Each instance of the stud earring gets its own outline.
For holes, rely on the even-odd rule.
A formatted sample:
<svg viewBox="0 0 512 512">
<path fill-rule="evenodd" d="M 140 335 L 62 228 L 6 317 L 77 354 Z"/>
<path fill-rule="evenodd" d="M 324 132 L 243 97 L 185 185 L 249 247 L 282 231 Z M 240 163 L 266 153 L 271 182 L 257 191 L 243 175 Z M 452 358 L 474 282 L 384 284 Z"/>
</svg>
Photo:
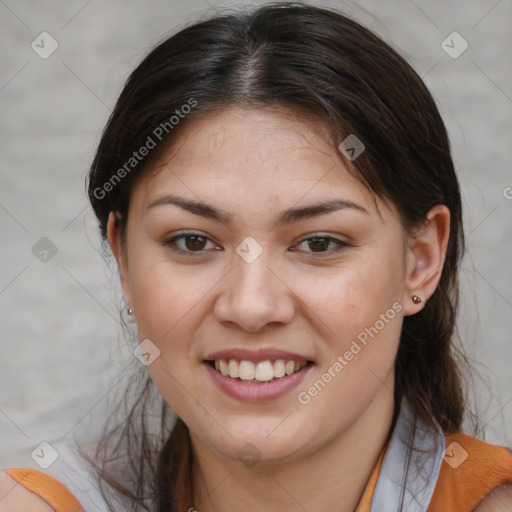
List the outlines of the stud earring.
<svg viewBox="0 0 512 512">
<path fill-rule="evenodd" d="M 415 304 L 419 304 L 423 301 L 422 300 L 419 296 L 415 295 L 412 296 L 412 300 Z"/>
<path fill-rule="evenodd" d="M 132 308 L 128 308 L 127 310 L 127 314 L 130 316 L 132 316 L 134 312 L 134 311 Z"/>
</svg>

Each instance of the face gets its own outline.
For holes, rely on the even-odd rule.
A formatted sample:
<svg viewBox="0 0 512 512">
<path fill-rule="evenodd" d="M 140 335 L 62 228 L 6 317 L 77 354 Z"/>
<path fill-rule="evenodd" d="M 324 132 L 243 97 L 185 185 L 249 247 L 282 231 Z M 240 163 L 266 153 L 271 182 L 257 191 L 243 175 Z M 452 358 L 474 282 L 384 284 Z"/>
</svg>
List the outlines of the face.
<svg viewBox="0 0 512 512">
<path fill-rule="evenodd" d="M 126 302 L 134 308 L 140 341 L 148 339 L 156 357 L 147 368 L 164 399 L 188 425 L 194 442 L 228 458 L 240 458 L 252 442 L 262 462 L 291 461 L 321 448 L 348 430 L 379 396 L 392 401 L 393 367 L 403 319 L 406 291 L 406 237 L 394 206 L 377 199 L 349 172 L 327 140 L 322 124 L 297 119 L 287 113 L 230 109 L 191 120 L 132 190 L 126 233 L 126 245 L 119 259 Z"/>
</svg>

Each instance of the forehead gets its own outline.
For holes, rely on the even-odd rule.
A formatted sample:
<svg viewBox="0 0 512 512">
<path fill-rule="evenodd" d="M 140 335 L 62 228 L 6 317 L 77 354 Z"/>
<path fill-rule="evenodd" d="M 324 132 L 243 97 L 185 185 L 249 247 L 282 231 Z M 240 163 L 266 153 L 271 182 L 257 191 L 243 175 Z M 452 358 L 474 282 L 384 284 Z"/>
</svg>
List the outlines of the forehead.
<svg viewBox="0 0 512 512">
<path fill-rule="evenodd" d="M 170 142 L 164 147 L 159 148 L 159 153 L 138 184 L 138 201 L 150 202 L 158 194 L 169 190 L 180 191 L 189 196 L 194 195 L 204 200 L 236 202 L 237 197 L 253 200 L 257 197 L 261 207 L 267 202 L 276 207 L 276 201 L 282 199 L 285 203 L 322 199 L 329 193 L 330 199 L 337 194 L 363 205 L 369 211 L 379 213 L 384 202 L 374 196 L 348 169 L 332 143 L 324 123 L 302 117 L 288 111 L 230 108 L 219 111 L 213 111 L 195 119 L 188 119 Z"/>
</svg>

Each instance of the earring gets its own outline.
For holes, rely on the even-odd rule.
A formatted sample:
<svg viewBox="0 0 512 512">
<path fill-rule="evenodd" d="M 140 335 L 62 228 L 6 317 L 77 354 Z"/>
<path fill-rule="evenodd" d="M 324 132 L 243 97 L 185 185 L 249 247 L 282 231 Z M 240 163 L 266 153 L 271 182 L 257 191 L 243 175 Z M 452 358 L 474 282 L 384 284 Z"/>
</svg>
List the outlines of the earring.
<svg viewBox="0 0 512 512">
<path fill-rule="evenodd" d="M 134 312 L 135 311 L 131 308 L 127 308 L 127 314 L 130 316 L 132 316 Z"/>
<path fill-rule="evenodd" d="M 412 296 L 412 300 L 415 304 L 419 304 L 423 301 L 422 300 L 419 296 L 415 295 Z"/>
</svg>

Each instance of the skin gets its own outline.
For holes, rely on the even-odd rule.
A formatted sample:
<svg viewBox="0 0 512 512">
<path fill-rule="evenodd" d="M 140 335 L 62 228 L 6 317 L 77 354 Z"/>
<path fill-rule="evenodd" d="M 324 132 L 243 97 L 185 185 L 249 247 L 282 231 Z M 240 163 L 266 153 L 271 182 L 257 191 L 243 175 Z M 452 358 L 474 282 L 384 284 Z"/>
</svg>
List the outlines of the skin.
<svg viewBox="0 0 512 512">
<path fill-rule="evenodd" d="M 0 471 L 0 512 L 54 512 L 54 510 L 45 500 L 29 490 L 12 478 L 6 473 Z"/>
<path fill-rule="evenodd" d="M 503 484 L 492 491 L 474 510 L 474 512 L 505 512 L 509 511 L 512 504 L 512 484 Z"/>
<path fill-rule="evenodd" d="M 161 353 L 147 368 L 162 396 L 189 427 L 194 451 L 194 508 L 201 512 L 258 509 L 272 511 L 354 511 L 390 430 L 393 411 L 394 363 L 404 316 L 417 313 L 424 305 L 411 302 L 413 293 L 426 300 L 434 293 L 442 270 L 449 233 L 449 209 L 437 204 L 412 238 L 406 235 L 394 205 L 377 198 L 378 211 L 371 193 L 351 175 L 329 142 L 324 125 L 283 112 L 232 108 L 187 121 L 170 146 L 164 148 L 131 192 L 125 245 L 122 241 L 114 213 L 109 217 L 108 238 L 118 263 L 126 302 L 134 310 L 140 339 L 150 339 Z M 300 354 L 316 363 L 298 388 L 275 400 L 257 404 L 237 401 L 216 388 L 202 362 L 208 353 L 227 348 L 279 348 Z M 296 395 L 312 386 L 350 346 L 358 334 L 374 324 L 396 302 L 402 308 L 307 405 L 300 404 Z M 343 209 L 280 226 L 276 222 L 279 211 L 336 198 L 350 200 L 367 210 Z M 205 202 L 234 215 L 229 224 L 205 218 L 170 204 L 148 207 L 166 193 Z M 264 252 L 249 264 L 236 253 L 236 248 L 248 235 L 255 238 Z M 208 238 L 198 244 L 183 239 L 176 244 L 193 255 L 179 254 L 164 242 L 184 230 L 193 230 Z M 262 455 L 258 463 L 248 468 L 237 456 L 238 451 L 250 441 Z M 338 252 L 328 239 L 320 250 L 304 239 L 324 236 L 349 243 Z"/>
</svg>

